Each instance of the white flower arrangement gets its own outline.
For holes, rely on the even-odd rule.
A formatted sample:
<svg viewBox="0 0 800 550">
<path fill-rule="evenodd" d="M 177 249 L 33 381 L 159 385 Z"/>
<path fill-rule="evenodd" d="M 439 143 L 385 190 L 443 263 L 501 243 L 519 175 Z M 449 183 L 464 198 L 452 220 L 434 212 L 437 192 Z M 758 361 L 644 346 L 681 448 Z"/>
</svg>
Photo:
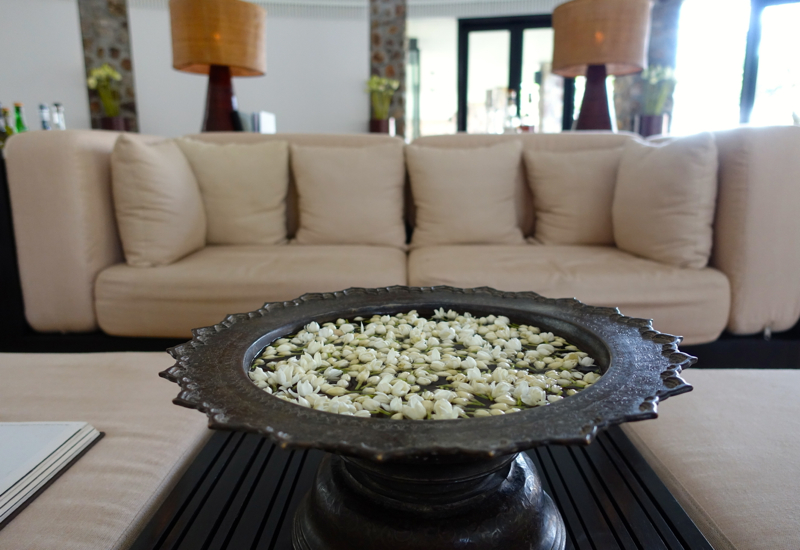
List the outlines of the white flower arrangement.
<svg viewBox="0 0 800 550">
<path fill-rule="evenodd" d="M 430 321 L 414 311 L 390 316 L 375 315 L 365 322 L 360 316 L 355 318 L 356 325 L 344 319 L 322 325 L 312 322 L 296 334 L 278 340 L 265 348 L 253 362 L 249 376 L 258 387 L 280 399 L 326 412 L 362 417 L 385 416 L 392 419 L 437 420 L 500 415 L 551 404 L 590 386 L 601 378 L 593 359 L 561 337 L 533 326 L 512 324 L 508 318 L 501 316 L 476 317 L 438 309 Z"/>
</svg>

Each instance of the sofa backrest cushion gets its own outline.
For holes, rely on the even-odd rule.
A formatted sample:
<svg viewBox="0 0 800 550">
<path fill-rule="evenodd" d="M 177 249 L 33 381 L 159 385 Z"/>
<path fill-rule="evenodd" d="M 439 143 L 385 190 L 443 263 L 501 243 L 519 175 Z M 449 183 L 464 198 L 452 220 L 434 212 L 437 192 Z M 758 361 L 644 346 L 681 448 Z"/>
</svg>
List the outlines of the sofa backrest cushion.
<svg viewBox="0 0 800 550">
<path fill-rule="evenodd" d="M 286 243 L 286 200 L 289 176 L 288 144 L 284 141 L 277 141 L 249 144 L 212 144 L 186 138 L 176 140 L 193 170 L 200 188 L 208 222 L 207 229 L 207 244 L 231 245 L 248 244 L 274 245 Z"/>
<path fill-rule="evenodd" d="M 485 147 L 510 141 L 520 141 L 524 151 L 571 152 L 619 148 L 635 137 L 631 134 L 604 132 L 566 132 L 561 134 L 517 134 L 495 135 L 463 134 L 421 137 L 415 140 L 411 145 L 442 148 L 462 148 Z M 514 198 L 516 222 L 525 237 L 534 236 L 535 222 L 534 205 L 530 188 L 527 182 L 525 167 L 521 156 L 516 170 L 514 188 Z M 415 225 L 415 214 L 412 201 L 409 210 L 409 225 Z"/>
<path fill-rule="evenodd" d="M 532 191 L 535 214 L 535 239 L 542 244 L 565 245 L 614 245 L 611 210 L 619 164 L 622 154 L 622 148 L 564 152 L 526 151 L 524 156 L 528 181 Z"/>
<path fill-rule="evenodd" d="M 150 139 L 122 133 L 117 140 L 111 156 L 113 200 L 122 244 L 127 263 L 132 266 L 149 267 L 169 264 L 203 247 L 206 242 L 206 217 L 197 181 L 187 160 L 174 140 L 164 140 L 152 143 Z"/>
<path fill-rule="evenodd" d="M 356 244 L 390 246 L 405 248 L 406 235 L 403 218 L 403 193 L 405 178 L 403 143 L 398 142 L 358 148 L 291 145 L 292 170 L 297 188 L 300 214 L 300 222 L 295 241 L 300 244 Z"/>
<path fill-rule="evenodd" d="M 625 146 L 619 170 L 612 211 L 615 242 L 618 248 L 643 257 L 680 267 L 703 268 L 708 264 L 712 246 L 714 213 L 717 193 L 717 173 L 718 165 L 717 150 L 713 135 L 709 133 L 702 133 L 657 145 L 632 140 Z"/>
<path fill-rule="evenodd" d="M 283 141 L 291 145 L 358 148 L 391 143 L 403 143 L 400 139 L 381 134 L 264 134 L 249 132 L 208 132 L 206 133 L 189 135 L 184 137 L 208 143 L 224 144 L 228 143 L 243 144 L 250 144 Z M 290 239 L 295 238 L 299 225 L 299 210 L 297 190 L 293 175 L 290 170 L 289 184 L 286 205 L 286 235 Z"/>
<path fill-rule="evenodd" d="M 519 141 L 510 141 L 489 147 L 460 149 L 448 149 L 410 145 L 406 149 L 407 165 L 416 212 L 416 223 L 411 245 L 415 247 L 454 244 L 524 244 L 522 232 L 516 223 L 514 198 L 515 190 L 515 177 L 519 166 L 522 147 Z"/>
</svg>

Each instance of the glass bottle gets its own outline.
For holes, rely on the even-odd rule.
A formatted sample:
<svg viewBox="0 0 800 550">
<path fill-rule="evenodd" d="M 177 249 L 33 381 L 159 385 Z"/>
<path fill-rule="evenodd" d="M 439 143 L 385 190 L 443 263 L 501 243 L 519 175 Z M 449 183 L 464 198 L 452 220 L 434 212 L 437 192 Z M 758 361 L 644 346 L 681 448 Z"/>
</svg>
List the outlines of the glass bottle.
<svg viewBox="0 0 800 550">
<path fill-rule="evenodd" d="M 12 135 L 16 133 L 15 128 L 10 109 L 4 107 L 0 109 L 0 113 L 2 113 L 2 117 L 4 121 L 5 129 L 5 133 L 7 137 Z"/>
<path fill-rule="evenodd" d="M 50 110 L 47 104 L 39 104 L 39 112 L 42 130 L 52 130 L 51 121 Z"/>
<path fill-rule="evenodd" d="M 57 102 L 53 104 L 52 125 L 53 129 L 60 130 L 65 130 L 66 128 L 65 123 L 64 108 L 61 103 Z"/>
<path fill-rule="evenodd" d="M 18 102 L 14 104 L 15 108 L 15 124 L 16 132 L 18 133 L 27 132 L 27 126 L 25 120 L 24 112 L 22 103 Z"/>
<path fill-rule="evenodd" d="M 2 149 L 8 136 L 6 129 L 5 120 L 3 116 L 0 116 L 0 149 Z M 0 113 L 3 111 L 2 106 L 0 103 Z"/>
</svg>

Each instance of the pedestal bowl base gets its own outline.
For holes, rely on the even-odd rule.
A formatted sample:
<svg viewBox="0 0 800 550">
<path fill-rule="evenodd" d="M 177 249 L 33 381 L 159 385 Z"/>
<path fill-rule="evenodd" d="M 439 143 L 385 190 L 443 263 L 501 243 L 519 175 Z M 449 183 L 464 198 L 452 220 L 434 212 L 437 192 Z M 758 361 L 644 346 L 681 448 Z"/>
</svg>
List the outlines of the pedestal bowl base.
<svg viewBox="0 0 800 550">
<path fill-rule="evenodd" d="M 456 463 L 424 461 L 385 464 L 372 461 L 331 455 L 325 456 L 317 473 L 315 486 L 304 498 L 294 518 L 293 543 L 295 550 L 384 550 L 388 549 L 423 550 L 473 549 L 562 550 L 566 539 L 564 522 L 549 496 L 544 492 L 535 466 L 523 452 L 490 460 Z"/>
</svg>

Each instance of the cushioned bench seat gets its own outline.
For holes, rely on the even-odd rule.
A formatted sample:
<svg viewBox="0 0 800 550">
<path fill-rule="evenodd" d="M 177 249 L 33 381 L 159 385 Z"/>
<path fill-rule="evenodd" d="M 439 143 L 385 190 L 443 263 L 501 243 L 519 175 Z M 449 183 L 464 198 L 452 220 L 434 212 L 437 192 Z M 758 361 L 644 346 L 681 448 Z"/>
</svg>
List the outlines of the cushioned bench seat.
<svg viewBox="0 0 800 550">
<path fill-rule="evenodd" d="M 685 377 L 695 388 L 693 392 L 666 401 L 659 405 L 659 419 L 623 425 L 626 432 L 716 550 L 796 550 L 800 548 L 800 404 L 792 391 L 800 385 L 800 370 L 725 370 L 721 369 L 707 370 L 696 367 L 686 371 Z"/>
<path fill-rule="evenodd" d="M 106 433 L 104 438 L 0 532 L 0 548 L 19 550 L 103 550 L 128 548 L 208 437 L 204 415 L 171 404 L 178 388 L 155 375 L 173 362 L 165 353 L 109 353 L 101 354 L 0 354 L 0 421 L 84 420 Z M 695 367 L 684 374 L 695 390 L 660 404 L 657 420 L 625 424 L 626 432 L 716 550 L 795 550 L 800 547 L 800 461 L 800 408 L 790 392 L 779 393 L 775 386 L 791 389 L 800 385 L 800 370 L 703 370 Z"/>
<path fill-rule="evenodd" d="M 211 433 L 202 414 L 173 405 L 170 400 L 178 394 L 177 386 L 158 377 L 158 372 L 174 364 L 172 358 L 163 353 L 38 354 L 0 354 L 0 421 L 11 422 L 43 421 L 87 421 L 106 435 L 102 439 L 4 528 L 0 532 L 0 548 L 11 550 L 111 550 L 128 548 Z"/>
<path fill-rule="evenodd" d="M 711 268 L 697 269 L 676 267 L 634 256 L 613 247 L 593 246 L 539 246 L 459 245 L 429 247 L 413 250 L 408 259 L 409 284 L 413 286 L 447 285 L 459 287 L 487 286 L 508 291 L 533 291 L 548 297 L 574 297 L 591 305 L 619 307 L 625 315 L 654 319 L 654 327 L 663 332 L 682 335 L 686 344 L 708 342 L 716 339 L 728 323 L 730 289 L 728 279 L 718 270 Z"/>
<path fill-rule="evenodd" d="M 154 337 L 190 337 L 192 328 L 208 326 L 221 322 L 228 313 L 255 311 L 266 302 L 291 300 L 308 292 L 330 292 L 352 287 L 378 287 L 406 284 L 406 253 L 398 248 L 374 246 L 295 245 L 283 246 L 248 246 L 209 246 L 170 265 L 145 268 L 116 264 L 100 273 L 95 286 L 96 311 L 99 325 L 106 333 L 114 335 Z"/>
</svg>

